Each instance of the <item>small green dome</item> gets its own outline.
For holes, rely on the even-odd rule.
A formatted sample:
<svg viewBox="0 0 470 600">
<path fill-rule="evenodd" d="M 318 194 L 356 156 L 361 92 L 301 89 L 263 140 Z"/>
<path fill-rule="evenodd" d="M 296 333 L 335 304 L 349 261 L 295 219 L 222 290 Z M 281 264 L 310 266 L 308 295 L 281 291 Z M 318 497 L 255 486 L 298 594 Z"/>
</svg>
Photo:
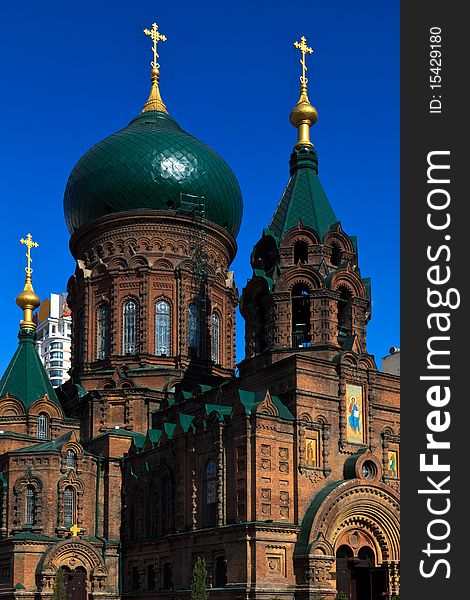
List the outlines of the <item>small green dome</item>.
<svg viewBox="0 0 470 600">
<path fill-rule="evenodd" d="M 203 207 L 205 218 L 223 227 L 236 237 L 240 227 L 243 209 L 240 187 L 234 174 L 225 161 L 211 148 L 187 133 L 166 113 L 152 110 L 140 114 L 125 128 L 95 145 L 78 161 L 69 177 L 64 196 L 64 207 L 66 223 L 71 233 L 86 224 L 102 216 L 132 210 L 153 209 L 189 211 L 194 205 Z"/>
</svg>

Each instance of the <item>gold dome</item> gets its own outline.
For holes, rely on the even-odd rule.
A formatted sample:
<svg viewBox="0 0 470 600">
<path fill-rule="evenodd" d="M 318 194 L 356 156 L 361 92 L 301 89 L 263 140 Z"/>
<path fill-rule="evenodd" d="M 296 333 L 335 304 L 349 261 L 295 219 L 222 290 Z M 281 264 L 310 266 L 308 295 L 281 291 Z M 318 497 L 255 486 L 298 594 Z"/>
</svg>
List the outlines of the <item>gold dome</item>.
<svg viewBox="0 0 470 600">
<path fill-rule="evenodd" d="M 40 299 L 35 293 L 32 286 L 31 275 L 27 274 L 23 291 L 17 296 L 16 301 L 17 305 L 24 311 L 24 318 L 21 324 L 22 328 L 36 329 L 36 325 L 33 321 L 32 316 L 33 311 L 40 305 Z"/>
<path fill-rule="evenodd" d="M 298 130 L 298 140 L 296 146 L 314 146 L 310 140 L 310 127 L 318 120 L 318 112 L 308 99 L 306 83 L 301 82 L 301 88 L 299 100 L 291 112 L 290 117 L 290 121 Z"/>
<path fill-rule="evenodd" d="M 290 121 L 294 126 L 298 128 L 303 122 L 311 126 L 317 122 L 318 118 L 318 113 L 314 106 L 310 104 L 307 96 L 305 100 L 301 97 L 299 101 L 292 111 L 290 115 Z"/>
</svg>

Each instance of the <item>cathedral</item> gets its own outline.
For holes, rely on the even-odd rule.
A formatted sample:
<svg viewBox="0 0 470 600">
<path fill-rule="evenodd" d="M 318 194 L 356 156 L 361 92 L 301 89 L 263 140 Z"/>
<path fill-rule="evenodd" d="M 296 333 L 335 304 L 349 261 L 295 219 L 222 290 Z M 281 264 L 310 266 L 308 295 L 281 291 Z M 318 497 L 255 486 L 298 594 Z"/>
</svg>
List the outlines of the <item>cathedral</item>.
<svg viewBox="0 0 470 600">
<path fill-rule="evenodd" d="M 69 177 L 64 196 L 65 217 L 76 267 L 68 283 L 68 301 L 73 315 L 71 378 L 53 389 L 37 353 L 35 311 L 40 302 L 33 289 L 31 253 L 39 251 L 31 234 L 21 241 L 27 248 L 26 282 L 16 301 L 23 312 L 17 349 L 0 382 L 0 600 L 46 600 L 53 596 L 57 570 L 63 569 L 68 600 L 190 599 L 192 569 L 198 557 L 205 559 L 209 600 L 315 600 L 319 599 L 378 600 L 399 595 L 399 377 L 379 371 L 366 346 L 366 327 L 371 315 L 371 284 L 359 269 L 357 239 L 344 231 L 319 180 L 317 154 L 310 136 L 318 115 L 308 98 L 305 60 L 312 51 L 304 37 L 294 44 L 301 56 L 300 95 L 289 117 L 298 134 L 290 158 L 288 183 L 280 198 L 272 198 L 272 216 L 252 248 L 252 276 L 239 294 L 231 268 L 244 205 L 236 175 L 215 151 L 182 129 L 169 113 L 160 95 L 157 44 L 166 40 L 155 25 L 144 31 L 153 45 L 150 95 L 142 110 L 126 127 L 93 146 L 76 164 Z M 237 305 L 245 322 L 245 357 L 235 365 L 235 312 Z"/>
</svg>

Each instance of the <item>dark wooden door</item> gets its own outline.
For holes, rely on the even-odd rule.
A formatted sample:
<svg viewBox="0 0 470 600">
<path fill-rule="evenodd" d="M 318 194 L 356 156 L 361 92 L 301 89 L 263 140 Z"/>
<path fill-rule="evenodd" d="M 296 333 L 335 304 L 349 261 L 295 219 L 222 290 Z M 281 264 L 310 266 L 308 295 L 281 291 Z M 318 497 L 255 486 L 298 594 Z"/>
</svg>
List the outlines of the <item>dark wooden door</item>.
<svg viewBox="0 0 470 600">
<path fill-rule="evenodd" d="M 85 570 L 81 568 L 78 568 L 73 571 L 67 573 L 66 585 L 67 591 L 67 600 L 86 600 L 86 574 Z"/>
<path fill-rule="evenodd" d="M 386 597 L 387 593 L 387 578 L 386 569 L 383 568 L 371 569 L 372 598 L 372 600 L 382 600 Z"/>
</svg>

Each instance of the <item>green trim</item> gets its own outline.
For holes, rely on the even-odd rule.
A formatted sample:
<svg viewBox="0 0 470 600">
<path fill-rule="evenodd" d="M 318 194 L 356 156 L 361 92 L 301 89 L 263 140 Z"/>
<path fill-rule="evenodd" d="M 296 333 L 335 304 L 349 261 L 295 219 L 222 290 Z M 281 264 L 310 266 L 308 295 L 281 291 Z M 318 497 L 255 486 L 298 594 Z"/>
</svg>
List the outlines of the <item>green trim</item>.
<svg viewBox="0 0 470 600">
<path fill-rule="evenodd" d="M 155 447 L 158 443 L 160 439 L 162 434 L 162 430 L 158 429 L 149 429 L 147 432 L 147 437 L 152 444 L 152 447 Z"/>
<path fill-rule="evenodd" d="M 194 415 L 189 415 L 184 413 L 180 413 L 179 416 L 179 420 L 182 428 L 185 433 L 190 429 L 190 427 L 194 428 L 192 424 L 193 421 L 195 417 Z"/>
<path fill-rule="evenodd" d="M 367 452 L 368 448 L 363 448 L 359 450 L 353 455 L 349 456 L 346 460 L 344 464 L 344 475 L 345 479 L 352 479 L 356 478 L 356 464 L 358 459 L 366 452 Z"/>
<path fill-rule="evenodd" d="M 328 495 L 346 481 L 342 480 L 341 481 L 333 482 L 327 485 L 318 492 L 313 498 L 304 516 L 294 551 L 294 555 L 301 555 L 308 554 L 310 545 L 309 542 L 310 534 L 313 522 L 320 508 Z"/>
<path fill-rule="evenodd" d="M 209 404 L 205 404 L 205 411 L 208 416 L 215 412 L 217 416 L 219 421 L 223 421 L 229 419 L 231 415 L 233 408 L 232 406 L 219 405 Z"/>
<path fill-rule="evenodd" d="M 244 407 L 247 414 L 255 414 L 257 408 L 264 400 L 267 393 L 266 389 L 256 392 L 240 389 L 238 391 L 240 400 Z M 294 417 L 287 407 L 283 403 L 278 396 L 271 395 L 271 399 L 273 403 L 279 411 L 279 418 L 281 418 L 289 421 L 293 421 Z"/>
<path fill-rule="evenodd" d="M 173 439 L 174 433 L 176 428 L 176 424 L 172 423 L 165 422 L 164 424 L 163 422 L 163 427 L 166 434 L 169 439 Z"/>
</svg>

